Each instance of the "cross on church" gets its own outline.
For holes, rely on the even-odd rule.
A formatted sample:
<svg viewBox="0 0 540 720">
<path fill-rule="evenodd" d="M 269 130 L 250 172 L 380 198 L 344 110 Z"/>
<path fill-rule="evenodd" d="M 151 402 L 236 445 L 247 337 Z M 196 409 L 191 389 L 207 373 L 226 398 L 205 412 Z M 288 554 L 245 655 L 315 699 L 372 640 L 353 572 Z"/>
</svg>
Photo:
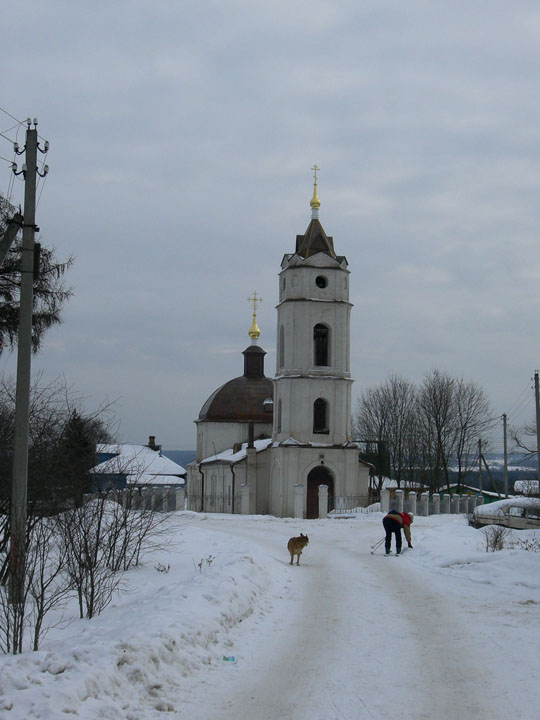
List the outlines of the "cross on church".
<svg viewBox="0 0 540 720">
<path fill-rule="evenodd" d="M 254 297 L 247 298 L 247 301 L 253 303 L 253 312 L 256 313 L 257 308 L 263 300 L 263 298 L 257 295 L 256 291 L 254 291 L 253 296 Z"/>
<path fill-rule="evenodd" d="M 321 169 L 315 164 L 311 169 L 314 171 L 314 182 L 317 183 L 317 171 Z"/>
</svg>

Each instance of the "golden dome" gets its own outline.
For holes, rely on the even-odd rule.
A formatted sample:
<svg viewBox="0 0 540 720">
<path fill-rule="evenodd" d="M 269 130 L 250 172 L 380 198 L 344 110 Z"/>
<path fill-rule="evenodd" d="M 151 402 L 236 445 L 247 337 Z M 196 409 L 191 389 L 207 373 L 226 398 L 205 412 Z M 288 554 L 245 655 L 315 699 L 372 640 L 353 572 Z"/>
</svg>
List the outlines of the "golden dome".
<svg viewBox="0 0 540 720">
<path fill-rule="evenodd" d="M 317 184 L 315 181 L 314 186 L 313 195 L 311 201 L 310 200 L 310 205 L 312 209 L 318 209 L 320 206 L 320 200 L 318 196 L 317 188 Z"/>
<path fill-rule="evenodd" d="M 253 316 L 253 321 L 251 326 L 248 332 L 249 337 L 253 339 L 257 339 L 260 335 L 260 329 L 257 324 L 256 318 L 256 314 L 254 311 Z"/>
<path fill-rule="evenodd" d="M 253 296 L 247 299 L 247 301 L 253 304 L 253 321 L 251 326 L 248 332 L 249 337 L 253 340 L 255 340 L 259 338 L 261 331 L 257 324 L 256 315 L 256 311 L 263 299 L 254 291 Z"/>
</svg>

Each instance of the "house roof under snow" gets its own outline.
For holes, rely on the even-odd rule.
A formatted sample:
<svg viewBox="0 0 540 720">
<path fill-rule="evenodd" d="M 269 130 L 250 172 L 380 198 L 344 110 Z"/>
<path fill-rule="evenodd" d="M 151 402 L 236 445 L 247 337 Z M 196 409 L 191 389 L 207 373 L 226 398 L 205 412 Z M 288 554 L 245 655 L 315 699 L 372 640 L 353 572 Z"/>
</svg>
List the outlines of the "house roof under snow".
<svg viewBox="0 0 540 720">
<path fill-rule="evenodd" d="M 127 483 L 148 484 L 166 484 L 177 483 L 179 479 L 185 477 L 186 471 L 183 467 L 161 454 L 160 450 L 155 450 L 145 445 L 119 444 L 108 445 L 100 444 L 97 448 L 98 454 L 104 454 L 112 456 L 94 467 L 91 472 L 97 475 L 127 475 Z"/>
</svg>

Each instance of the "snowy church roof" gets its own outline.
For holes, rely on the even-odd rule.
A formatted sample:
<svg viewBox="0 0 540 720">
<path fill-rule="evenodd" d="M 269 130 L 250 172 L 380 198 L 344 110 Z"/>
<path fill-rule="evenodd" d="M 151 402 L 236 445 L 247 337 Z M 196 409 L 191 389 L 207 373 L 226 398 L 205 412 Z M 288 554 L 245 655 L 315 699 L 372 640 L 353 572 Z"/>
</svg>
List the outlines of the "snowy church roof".
<svg viewBox="0 0 540 720">
<path fill-rule="evenodd" d="M 246 458 L 248 443 L 243 443 L 240 449 L 235 452 L 233 448 L 222 451 L 222 452 L 204 459 L 200 463 L 200 465 L 208 464 L 216 462 L 222 462 L 230 464 L 234 464 L 241 461 Z M 266 450 L 272 443 L 272 439 L 270 438 L 255 440 L 254 443 L 254 447 L 257 453 Z"/>
</svg>

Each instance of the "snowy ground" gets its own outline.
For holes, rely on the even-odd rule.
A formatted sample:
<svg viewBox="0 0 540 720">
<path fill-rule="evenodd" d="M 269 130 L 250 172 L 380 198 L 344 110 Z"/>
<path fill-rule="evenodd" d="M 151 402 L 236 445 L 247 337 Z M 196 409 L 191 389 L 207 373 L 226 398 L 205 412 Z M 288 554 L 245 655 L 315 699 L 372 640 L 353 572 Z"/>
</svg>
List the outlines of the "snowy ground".
<svg viewBox="0 0 540 720">
<path fill-rule="evenodd" d="M 515 548 L 486 554 L 483 532 L 469 527 L 464 516 L 417 517 L 412 528 L 414 549 L 396 558 L 370 554 L 370 543 L 383 536 L 380 512 L 353 519 L 306 521 L 257 517 L 179 513 L 169 517 L 174 542 L 127 576 L 128 588 L 99 617 L 50 631 L 38 652 L 0 658 L 0 718 L 8 720 L 68 718 L 126 720 L 185 718 L 192 720 L 323 720 L 404 719 L 411 720 L 538 720 L 540 714 L 540 553 Z M 303 531 L 311 538 L 298 567 L 290 565 L 286 545 L 288 538 Z M 532 538 L 533 531 L 513 532 L 516 538 Z M 171 565 L 169 572 L 159 572 L 155 567 Z"/>
</svg>

